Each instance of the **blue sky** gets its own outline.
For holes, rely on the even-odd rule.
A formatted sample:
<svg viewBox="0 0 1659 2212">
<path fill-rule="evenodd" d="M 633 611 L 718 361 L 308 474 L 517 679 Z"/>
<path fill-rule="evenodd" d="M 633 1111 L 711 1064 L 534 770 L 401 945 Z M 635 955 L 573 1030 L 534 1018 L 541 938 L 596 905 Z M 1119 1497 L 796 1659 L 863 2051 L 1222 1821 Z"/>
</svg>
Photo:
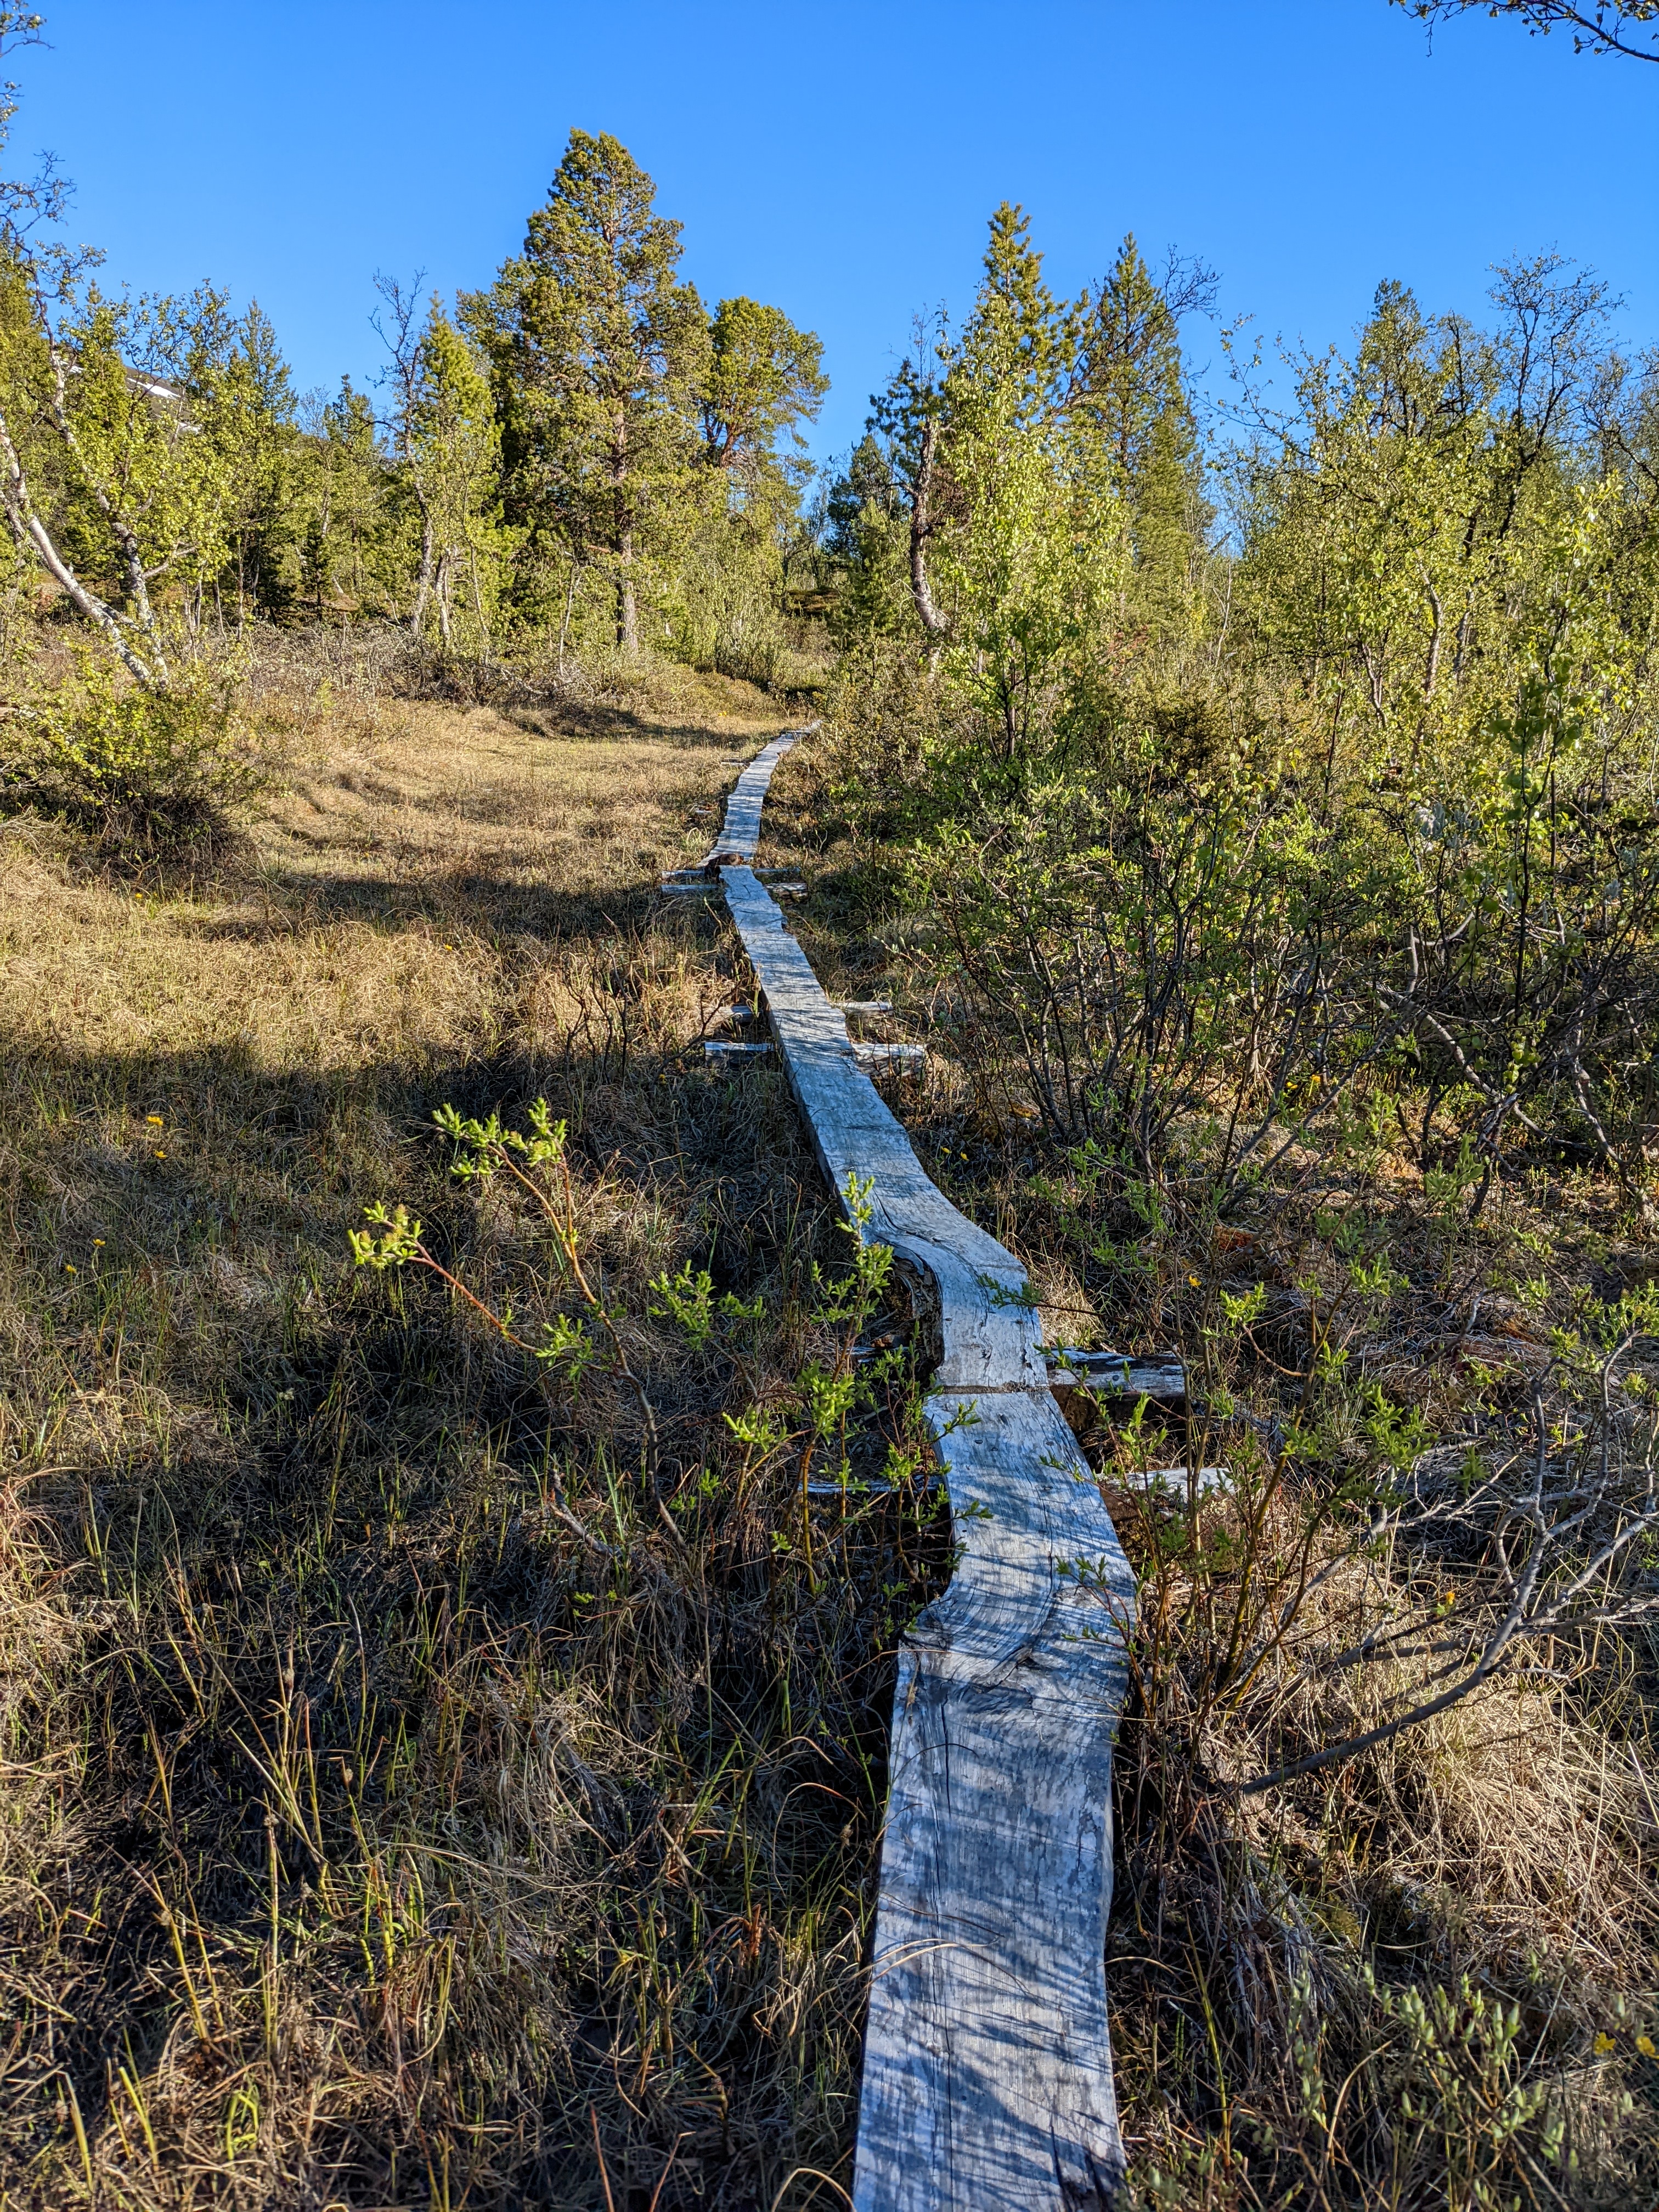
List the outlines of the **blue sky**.
<svg viewBox="0 0 1659 2212">
<path fill-rule="evenodd" d="M 146 289 L 181 289 L 209 276 L 270 312 L 302 387 L 374 371 L 373 272 L 427 273 L 443 292 L 487 280 L 544 193 L 571 125 L 615 131 L 658 180 L 659 209 L 684 222 L 687 270 L 710 300 L 739 290 L 776 303 L 823 336 L 834 387 L 816 445 L 844 452 L 921 307 L 969 301 L 989 210 L 1005 197 L 1025 204 L 1055 287 L 1072 290 L 1107 266 L 1123 233 L 1201 254 L 1221 273 L 1220 313 L 1316 345 L 1347 337 L 1382 276 L 1413 283 L 1426 306 L 1480 312 L 1491 262 L 1551 246 L 1595 267 L 1626 299 L 1620 325 L 1632 344 L 1659 343 L 1659 66 L 1589 58 L 1477 15 L 1436 35 L 1380 0 L 1030 0 L 1018 9 L 967 0 L 840 0 L 833 6 L 547 0 L 46 0 L 50 46 L 12 58 L 23 94 L 13 155 L 51 148 L 78 186 L 71 228 L 108 252 L 110 274 Z M 1197 366 L 1217 356 L 1201 324 L 1188 333 Z"/>
</svg>

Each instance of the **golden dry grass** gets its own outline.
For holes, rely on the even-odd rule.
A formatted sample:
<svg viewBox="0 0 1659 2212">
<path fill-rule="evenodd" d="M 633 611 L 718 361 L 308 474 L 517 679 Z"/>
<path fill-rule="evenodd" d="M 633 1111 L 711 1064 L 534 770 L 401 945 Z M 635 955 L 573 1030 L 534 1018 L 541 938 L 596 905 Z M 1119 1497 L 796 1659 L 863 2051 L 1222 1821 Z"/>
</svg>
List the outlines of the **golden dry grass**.
<svg viewBox="0 0 1659 2212">
<path fill-rule="evenodd" d="M 838 1243 L 780 1079 L 710 1075 L 698 1042 L 742 972 L 717 924 L 651 908 L 656 875 L 705 848 L 734 763 L 782 719 L 740 687 L 664 678 L 576 715 L 274 694 L 289 780 L 222 875 L 194 884 L 110 873 L 68 831 L 22 817 L 0 826 L 9 902 L 0 946 L 0 1174 L 7 1226 L 0 1306 L 0 2205 L 597 2206 L 805 2207 L 845 2183 L 892 1638 L 945 1556 L 925 1505 L 825 1514 L 806 1565 L 788 1455 L 738 1446 L 721 1416 L 760 1402 L 787 1427 L 793 1377 L 825 1346 L 808 1274 Z M 1217 1785 L 1282 1750 L 1365 1724 L 1385 1684 L 1362 1674 L 1316 1696 L 1274 1682 L 1223 1726 L 1199 1713 L 1214 1656 L 1197 1609 L 1154 1656 L 1158 1697 L 1128 1715 L 1110 1977 L 1135 2199 L 1150 2206 L 1621 2204 L 1653 2169 L 1651 1803 L 1646 1656 L 1484 1692 L 1324 1780 L 1241 1803 Z M 763 853 L 808 878 L 800 933 L 832 990 L 899 1002 L 872 1030 L 932 1044 L 927 1081 L 891 1091 L 940 1183 L 1028 1259 L 1051 1336 L 1199 1351 L 1229 1267 L 1177 1224 L 1144 1235 L 1121 1282 L 1088 1260 L 1007 1094 L 957 1055 L 954 1006 L 882 928 L 879 892 L 823 835 L 816 749 L 801 747 L 781 775 Z M 407 1199 L 448 1264 L 530 1326 L 574 1309 L 531 1212 L 504 1191 L 458 1192 L 428 1126 L 436 1104 L 519 1113 L 539 1093 L 571 1121 L 580 1233 L 663 1430 L 661 1465 L 647 1477 L 636 1409 L 616 1374 L 540 1375 L 425 1279 L 353 1277 L 343 1243 L 368 1199 Z M 1479 1235 L 1460 1231 L 1386 1147 L 1321 1177 L 1237 1263 L 1284 1284 L 1329 1273 L 1321 1209 L 1369 1208 L 1416 1273 L 1480 1286 L 1485 1327 L 1525 1352 L 1612 1249 L 1603 1193 L 1501 1193 Z M 689 1261 L 766 1310 L 742 1357 L 695 1352 L 652 1310 L 651 1278 Z M 1514 1390 L 1410 1355 L 1411 1300 L 1376 1327 L 1378 1372 L 1440 1428 Z M 1158 1562 L 1125 1531 L 1179 1608 L 1228 1575 Z M 915 1418 L 902 1386 L 866 1419 L 866 1456 Z M 1297 1542 L 1293 1518 L 1267 1529 L 1272 1571 Z"/>
<path fill-rule="evenodd" d="M 732 984 L 730 951 L 708 921 L 651 912 L 656 874 L 702 847 L 734 766 L 781 720 L 757 695 L 704 682 L 588 710 L 578 726 L 482 709 L 267 702 L 290 751 L 291 781 L 220 878 L 179 885 L 100 873 L 70 832 L 22 817 L 0 825 L 8 900 L 0 956 L 0 2203 L 9 2205 L 594 2206 L 802 2204 L 819 2185 L 797 2167 L 843 2172 L 853 2106 L 860 1973 L 896 1610 L 938 1565 L 936 1537 L 893 1508 L 830 1518 L 834 1576 L 804 1568 L 787 1456 L 736 1441 L 721 1414 L 762 1401 L 787 1430 L 794 1375 L 826 1342 L 809 1274 L 838 1247 L 778 1078 L 708 1073 L 697 1040 Z M 568 1289 L 522 1206 L 450 1184 L 432 1109 L 517 1112 L 540 1093 L 568 1121 L 582 1246 L 656 1407 L 660 1456 L 647 1468 L 629 1394 L 600 1362 L 576 1389 L 521 1358 L 426 1277 L 353 1274 L 344 1238 L 369 1200 L 407 1199 L 451 1267 L 526 1319 L 568 1312 Z M 650 1277 L 690 1261 L 765 1310 L 742 1355 L 696 1351 L 651 1311 Z"/>
</svg>

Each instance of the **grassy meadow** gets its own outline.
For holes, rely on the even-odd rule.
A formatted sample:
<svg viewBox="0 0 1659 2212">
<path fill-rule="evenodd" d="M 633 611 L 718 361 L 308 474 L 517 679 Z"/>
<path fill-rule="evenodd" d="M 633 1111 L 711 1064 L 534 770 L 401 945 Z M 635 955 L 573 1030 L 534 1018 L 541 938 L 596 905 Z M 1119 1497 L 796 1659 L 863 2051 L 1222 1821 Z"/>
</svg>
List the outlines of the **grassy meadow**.
<svg viewBox="0 0 1659 2212">
<path fill-rule="evenodd" d="M 738 684 L 673 676 L 616 704 L 561 715 L 271 690 L 263 708 L 289 765 L 245 844 L 196 880 L 109 868 L 74 830 L 24 812 L 0 824 L 8 896 L 0 974 L 4 1192 L 0 1883 L 0 2197 L 8 2206 L 653 2204 L 808 2203 L 813 2167 L 843 2175 L 855 2086 L 859 1985 L 896 1617 L 939 1561 L 923 1505 L 833 1511 L 834 1574 L 791 1541 L 794 1464 L 758 1416 L 835 1338 L 811 1274 L 841 1256 L 779 1076 L 707 1073 L 700 1042 L 734 994 L 731 953 L 710 921 L 652 911 L 656 876 L 703 850 L 733 763 L 781 724 L 774 703 Z M 452 1181 L 433 1109 L 518 1114 L 541 1095 L 566 1119 L 580 1244 L 655 1411 L 649 1467 L 628 1388 L 600 1359 L 573 1381 L 522 1357 L 431 1277 L 353 1270 L 346 1237 L 374 1200 L 408 1200 L 434 1249 L 497 1305 L 556 1315 L 569 1288 L 522 1202 Z M 659 1314 L 646 1285 L 690 1261 L 746 1306 L 741 1348 L 695 1342 Z M 898 1377 L 867 1420 L 914 1419 Z"/>
<path fill-rule="evenodd" d="M 843 2201 L 850 2152 L 894 1641 L 948 1566 L 948 1531 L 927 1480 L 902 1297 L 848 1291 L 844 1244 L 777 1072 L 708 1065 L 746 976 L 720 916 L 655 897 L 657 877 L 706 849 L 738 763 L 787 718 L 746 685 L 665 670 L 553 706 L 397 697 L 382 675 L 271 643 L 254 696 L 283 769 L 239 843 L 162 870 L 34 810 L 4 820 L 3 1759 L 0 2186 L 7 2206 L 798 2207 Z M 848 826 L 833 724 L 779 770 L 763 855 L 807 881 L 794 924 L 831 991 L 895 1004 L 867 1028 L 929 1044 L 927 1076 L 890 1088 L 930 1173 L 1028 1263 L 1050 1340 L 1183 1354 L 1194 1381 L 1185 1413 L 1083 1404 L 1075 1415 L 1145 1593 L 1120 1753 L 1109 1992 L 1135 2205 L 1625 2205 L 1656 2172 L 1652 1650 L 1642 1635 L 1572 1626 L 1440 1713 L 1260 1794 L 1243 1785 L 1385 1720 L 1425 1664 L 1323 1668 L 1345 1644 L 1463 1602 L 1484 1558 L 1474 1522 L 1357 1547 L 1322 1478 L 1283 1475 L 1316 1375 L 1322 1464 L 1396 1460 L 1434 1510 L 1546 1402 L 1569 1424 L 1551 1347 L 1641 1301 L 1658 1268 L 1625 1190 L 1582 1161 L 1504 1181 L 1471 1218 L 1468 1158 L 1413 1151 L 1409 1109 L 1287 1151 L 1225 1207 L 1119 1208 L 1103 1243 L 1085 1157 L 1047 1143 L 1017 1066 Z M 569 1181 L 456 1180 L 435 1109 L 525 1128 L 537 1098 L 567 1125 Z M 354 1268 L 348 1238 L 375 1201 L 407 1205 L 456 1291 L 424 1267 Z M 1225 1464 L 1232 1488 L 1184 1510 L 1149 1468 Z"/>
</svg>

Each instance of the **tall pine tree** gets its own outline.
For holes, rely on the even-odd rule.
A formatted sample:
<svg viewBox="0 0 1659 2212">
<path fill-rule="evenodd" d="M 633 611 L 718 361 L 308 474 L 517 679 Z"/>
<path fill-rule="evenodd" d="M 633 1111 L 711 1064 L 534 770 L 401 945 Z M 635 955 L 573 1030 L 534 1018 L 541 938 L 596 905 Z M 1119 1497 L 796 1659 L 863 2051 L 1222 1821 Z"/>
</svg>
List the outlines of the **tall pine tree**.
<svg viewBox="0 0 1659 2212">
<path fill-rule="evenodd" d="M 1080 304 L 1076 404 L 1096 422 L 1110 453 L 1117 488 L 1127 507 L 1135 560 L 1136 592 L 1143 614 L 1164 635 L 1183 628 L 1192 614 L 1195 578 L 1212 511 L 1204 501 L 1197 428 L 1186 386 L 1178 333 L 1182 307 L 1200 304 L 1210 281 L 1206 271 L 1174 267 L 1163 283 L 1154 279 L 1132 235 L 1126 237 L 1109 274 Z"/>
<path fill-rule="evenodd" d="M 522 254 L 505 264 L 490 290 L 466 301 L 465 320 L 494 362 L 508 477 L 509 515 L 544 544 L 551 536 L 582 561 L 604 567 L 614 585 L 616 642 L 629 655 L 639 647 L 639 578 L 642 561 L 667 545 L 692 479 L 710 349 L 709 325 L 694 287 L 679 282 L 680 225 L 655 214 L 653 183 L 613 136 L 574 131 L 544 205 L 532 215 Z"/>
</svg>

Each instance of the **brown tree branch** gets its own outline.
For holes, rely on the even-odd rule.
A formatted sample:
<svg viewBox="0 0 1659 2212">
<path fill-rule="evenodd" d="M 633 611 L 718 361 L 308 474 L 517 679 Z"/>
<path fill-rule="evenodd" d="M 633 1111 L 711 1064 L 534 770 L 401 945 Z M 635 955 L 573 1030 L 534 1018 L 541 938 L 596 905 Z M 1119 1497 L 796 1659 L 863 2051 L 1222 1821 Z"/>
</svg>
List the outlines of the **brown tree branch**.
<svg viewBox="0 0 1659 2212">
<path fill-rule="evenodd" d="M 1633 59 L 1659 64 L 1659 28 L 1651 33 L 1646 47 L 1630 44 L 1627 34 L 1633 25 L 1659 24 L 1659 0 L 1593 0 L 1588 7 L 1571 5 L 1570 0 L 1392 0 L 1431 26 L 1470 12 L 1517 17 L 1533 35 L 1546 34 L 1559 25 L 1572 29 L 1576 48 L 1598 53 L 1615 53 Z"/>
</svg>

